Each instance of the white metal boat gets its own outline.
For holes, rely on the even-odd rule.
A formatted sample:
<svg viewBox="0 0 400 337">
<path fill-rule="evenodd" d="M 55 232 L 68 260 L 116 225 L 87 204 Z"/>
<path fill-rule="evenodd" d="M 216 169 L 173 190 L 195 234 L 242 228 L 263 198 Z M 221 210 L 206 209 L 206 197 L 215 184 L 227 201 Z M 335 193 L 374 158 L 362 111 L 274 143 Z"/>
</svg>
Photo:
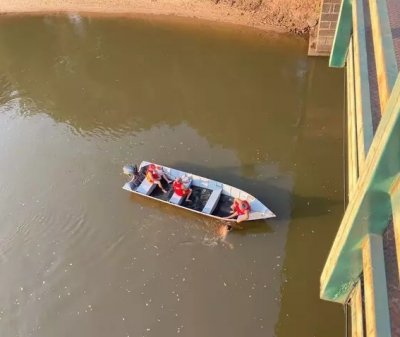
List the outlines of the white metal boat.
<svg viewBox="0 0 400 337">
<path fill-rule="evenodd" d="M 239 189 L 223 183 L 193 174 L 157 164 L 162 167 L 163 172 L 172 180 L 181 177 L 187 177 L 190 182 L 190 187 L 192 191 L 190 198 L 192 202 L 187 202 L 185 198 L 177 195 L 170 184 L 163 180 L 162 181 L 163 186 L 167 193 L 162 192 L 160 188 L 155 184 L 151 183 L 144 177 L 148 167 L 151 163 L 143 160 L 139 168 L 140 176 L 133 181 L 128 182 L 124 184 L 123 189 L 128 191 L 134 193 L 182 208 L 190 211 L 226 221 L 236 221 L 236 219 L 225 219 L 224 217 L 230 215 L 232 205 L 234 198 L 239 198 L 242 200 L 247 200 L 250 205 L 251 209 L 248 220 L 252 220 L 265 219 L 275 217 L 274 213 L 253 196 Z M 124 166 L 124 173 L 131 173 L 132 166 Z"/>
</svg>

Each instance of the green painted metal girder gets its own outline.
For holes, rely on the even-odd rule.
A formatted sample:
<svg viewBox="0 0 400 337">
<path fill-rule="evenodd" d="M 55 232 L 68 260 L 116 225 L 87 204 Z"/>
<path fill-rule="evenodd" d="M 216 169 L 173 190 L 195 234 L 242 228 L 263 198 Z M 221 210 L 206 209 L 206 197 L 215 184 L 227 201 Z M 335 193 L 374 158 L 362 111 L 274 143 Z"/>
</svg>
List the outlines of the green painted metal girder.
<svg viewBox="0 0 400 337">
<path fill-rule="evenodd" d="M 351 296 L 351 321 L 352 337 L 364 337 L 363 312 L 363 305 L 362 300 L 363 302 L 362 296 L 361 281 L 359 281 L 356 286 Z"/>
<path fill-rule="evenodd" d="M 353 29 L 354 61 L 355 92 L 356 110 L 356 115 L 358 118 L 357 127 L 358 141 L 359 145 L 358 152 L 360 170 L 361 172 L 373 138 L 373 130 L 371 106 L 370 88 L 369 81 L 369 73 L 367 57 L 367 47 L 365 30 L 364 7 L 363 0 L 353 0 L 352 5 Z"/>
<path fill-rule="evenodd" d="M 396 245 L 396 254 L 398 258 L 397 261 L 398 266 L 399 280 L 400 278 L 400 225 L 400 173 L 395 183 L 391 192 L 391 196 L 393 215 L 393 221 L 394 233 Z"/>
<path fill-rule="evenodd" d="M 344 303 L 358 278 L 362 270 L 362 241 L 366 234 L 382 234 L 385 229 L 392 214 L 390 194 L 390 189 L 400 170 L 400 76 L 398 76 L 394 87 L 368 153 L 363 171 L 358 181 L 353 197 L 349 203 L 321 276 L 320 285 L 320 295 L 322 299 Z"/>
<path fill-rule="evenodd" d="M 347 55 L 348 48 L 352 31 L 352 11 L 351 0 L 343 0 L 341 6 L 339 14 L 338 21 L 333 44 L 330 57 L 329 64 L 330 67 L 344 67 Z"/>
<path fill-rule="evenodd" d="M 356 185 L 359 173 L 358 157 L 357 144 L 357 126 L 356 119 L 355 96 L 355 87 L 354 68 L 353 45 L 353 39 L 351 38 L 350 42 L 346 68 L 347 72 L 347 119 L 347 126 L 348 152 L 347 150 L 348 158 L 348 195 L 349 199 L 351 199 Z"/>
<path fill-rule="evenodd" d="M 388 299 L 387 285 L 385 269 L 385 262 L 383 248 L 383 240 L 382 235 L 368 234 L 365 239 L 363 245 L 363 265 L 364 287 L 364 301 L 365 313 L 366 331 L 368 336 L 381 337 L 391 337 L 390 319 Z"/>
<path fill-rule="evenodd" d="M 379 94 L 381 103 L 382 111 L 384 111 L 385 104 L 389 97 L 390 93 L 398 75 L 398 68 L 396 59 L 392 33 L 389 18 L 387 0 L 369 0 L 370 13 L 371 17 L 371 25 L 373 40 L 375 60 L 379 89 Z"/>
</svg>

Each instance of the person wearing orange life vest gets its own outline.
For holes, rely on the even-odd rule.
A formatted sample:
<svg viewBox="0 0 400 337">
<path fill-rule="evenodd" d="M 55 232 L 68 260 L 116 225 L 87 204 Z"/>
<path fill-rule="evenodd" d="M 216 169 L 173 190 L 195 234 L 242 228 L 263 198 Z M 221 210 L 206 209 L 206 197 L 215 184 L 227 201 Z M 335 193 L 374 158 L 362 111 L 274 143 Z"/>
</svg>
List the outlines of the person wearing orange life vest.
<svg viewBox="0 0 400 337">
<path fill-rule="evenodd" d="M 175 180 L 173 183 L 173 188 L 175 193 L 179 196 L 186 196 L 186 199 L 184 199 L 188 202 L 192 202 L 189 199 L 192 193 L 192 189 L 186 186 L 183 182 L 182 178 L 179 177 L 175 179 Z"/>
<path fill-rule="evenodd" d="M 249 202 L 246 200 L 242 200 L 238 198 L 235 198 L 231 207 L 231 215 L 227 216 L 226 219 L 229 219 L 237 217 L 237 218 L 236 222 L 239 223 L 248 220 L 249 218 L 250 213 L 251 209 Z"/>
<path fill-rule="evenodd" d="M 161 183 L 161 179 L 165 179 L 168 183 L 169 184 L 172 182 L 166 175 L 163 171 L 161 166 L 156 165 L 154 164 L 150 164 L 147 170 L 146 177 L 146 178 L 150 183 L 154 183 L 157 184 L 164 193 L 167 193 L 167 190 L 164 189 Z"/>
</svg>

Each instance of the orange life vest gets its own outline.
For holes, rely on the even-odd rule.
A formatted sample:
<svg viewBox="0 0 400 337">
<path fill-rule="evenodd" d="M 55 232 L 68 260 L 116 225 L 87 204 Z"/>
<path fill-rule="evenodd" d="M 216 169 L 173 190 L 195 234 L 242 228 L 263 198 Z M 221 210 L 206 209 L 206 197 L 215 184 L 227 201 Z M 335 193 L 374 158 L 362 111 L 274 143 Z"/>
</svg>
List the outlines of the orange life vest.
<svg viewBox="0 0 400 337">
<path fill-rule="evenodd" d="M 152 183 L 154 183 L 155 180 L 160 180 L 161 178 L 160 174 L 158 172 L 157 168 L 154 164 L 150 164 L 147 171 L 146 176 L 147 180 Z"/>
<path fill-rule="evenodd" d="M 236 200 L 234 203 L 234 211 L 237 212 L 238 215 L 242 215 L 246 213 L 247 211 L 250 212 L 251 208 L 249 202 L 245 200 L 242 200 L 238 202 Z"/>
<path fill-rule="evenodd" d="M 175 193 L 179 196 L 184 196 L 188 194 L 189 193 L 189 189 L 186 189 L 183 183 L 176 180 L 175 180 L 173 184 L 173 188 Z"/>
</svg>

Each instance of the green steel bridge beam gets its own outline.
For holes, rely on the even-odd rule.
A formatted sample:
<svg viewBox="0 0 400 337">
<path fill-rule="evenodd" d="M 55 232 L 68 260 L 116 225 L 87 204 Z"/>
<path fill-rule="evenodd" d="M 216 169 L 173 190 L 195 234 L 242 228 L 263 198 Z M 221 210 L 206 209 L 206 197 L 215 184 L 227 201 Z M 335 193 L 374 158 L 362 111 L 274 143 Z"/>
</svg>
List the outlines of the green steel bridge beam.
<svg viewBox="0 0 400 337">
<path fill-rule="evenodd" d="M 391 188 L 400 171 L 400 76 L 398 76 L 380 123 L 377 130 L 366 159 L 364 169 L 360 177 L 352 198 L 349 203 L 321 276 L 321 283 L 320 295 L 323 299 L 341 303 L 345 302 L 358 279 L 363 267 L 362 254 L 362 244 L 366 234 L 382 234 L 386 227 L 392 215 L 392 205 L 390 193 Z"/>
<path fill-rule="evenodd" d="M 375 337 L 390 337 L 391 335 L 390 318 L 387 287 L 383 246 L 383 239 L 381 235 L 371 234 L 367 234 L 363 244 L 363 267 L 364 289 L 364 299 L 366 336 Z"/>
<path fill-rule="evenodd" d="M 363 300 L 362 296 L 361 281 L 359 281 L 352 292 L 350 306 L 351 304 L 351 321 L 352 337 L 361 337 L 365 336 L 364 332 L 363 315 Z"/>
<path fill-rule="evenodd" d="M 339 14 L 338 21 L 333 44 L 329 62 L 330 67 L 344 67 L 346 60 L 348 48 L 349 47 L 352 30 L 352 11 L 351 0 L 343 0 L 341 6 Z"/>
<path fill-rule="evenodd" d="M 373 130 L 371 104 L 367 55 L 367 46 L 365 30 L 364 5 L 362 0 L 353 0 L 352 5 L 353 37 L 353 49 L 354 57 L 353 57 L 355 97 L 355 108 L 357 119 L 357 124 L 358 158 L 359 171 L 362 171 L 365 161 L 368 152 L 373 138 Z"/>
<path fill-rule="evenodd" d="M 393 214 L 393 221 L 394 231 L 396 246 L 396 254 L 398 258 L 397 260 L 398 266 L 399 280 L 400 278 L 400 173 L 399 175 L 391 190 L 391 195 Z"/>
<path fill-rule="evenodd" d="M 392 89 L 397 77 L 398 71 L 397 63 L 394 49 L 393 40 L 388 13 L 387 0 L 369 0 L 370 11 L 374 50 L 375 60 L 378 82 L 381 111 L 384 112 L 386 103 L 388 100 Z"/>
</svg>

